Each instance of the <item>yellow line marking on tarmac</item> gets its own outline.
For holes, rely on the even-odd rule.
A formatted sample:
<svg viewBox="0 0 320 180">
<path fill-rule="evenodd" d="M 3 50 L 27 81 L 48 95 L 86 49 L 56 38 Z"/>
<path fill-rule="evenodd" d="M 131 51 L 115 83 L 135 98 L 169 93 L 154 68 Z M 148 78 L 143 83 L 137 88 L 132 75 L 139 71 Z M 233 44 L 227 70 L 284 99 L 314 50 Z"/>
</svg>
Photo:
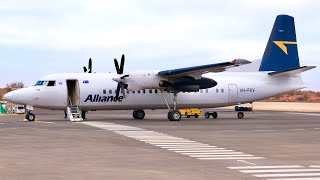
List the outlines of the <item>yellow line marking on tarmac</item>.
<svg viewBox="0 0 320 180">
<path fill-rule="evenodd" d="M 54 122 L 50 122 L 40 121 L 38 122 L 49 124 L 57 124 Z"/>
<path fill-rule="evenodd" d="M 41 123 L 50 124 L 56 124 L 55 122 L 51 122 L 47 121 L 49 122 L 45 121 L 40 121 L 37 119 L 34 121 L 29 121 L 26 119 L 22 120 L 25 122 Z"/>
<path fill-rule="evenodd" d="M 0 114 L 0 116 L 23 116 L 25 114 Z"/>
</svg>

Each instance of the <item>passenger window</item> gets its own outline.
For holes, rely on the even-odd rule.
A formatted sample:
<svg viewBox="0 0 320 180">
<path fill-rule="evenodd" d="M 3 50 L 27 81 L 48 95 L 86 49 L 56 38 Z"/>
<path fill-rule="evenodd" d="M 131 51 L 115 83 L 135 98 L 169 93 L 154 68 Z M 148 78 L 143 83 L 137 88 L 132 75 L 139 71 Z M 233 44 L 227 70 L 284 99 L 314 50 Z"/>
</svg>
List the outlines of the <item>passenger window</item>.
<svg viewBox="0 0 320 180">
<path fill-rule="evenodd" d="M 112 94 L 112 90 L 110 88 L 109 93 L 110 94 Z"/>
<path fill-rule="evenodd" d="M 132 91 L 133 94 L 135 94 L 135 91 Z"/>
<path fill-rule="evenodd" d="M 48 81 L 47 87 L 48 86 L 55 86 L 55 82 L 57 81 Z"/>
<path fill-rule="evenodd" d="M 145 93 L 147 91 L 144 90 L 142 90 L 145 95 Z"/>
<path fill-rule="evenodd" d="M 158 91 L 159 90 L 155 89 L 155 93 L 158 93 Z"/>
<path fill-rule="evenodd" d="M 138 90 L 137 93 L 140 94 L 140 90 Z"/>
<path fill-rule="evenodd" d="M 149 93 L 152 93 L 152 89 L 149 89 Z"/>
<path fill-rule="evenodd" d="M 127 90 L 127 94 L 129 94 L 129 92 L 131 91 Z"/>
<path fill-rule="evenodd" d="M 203 93 L 203 90 L 201 88 L 200 93 Z"/>
<path fill-rule="evenodd" d="M 216 89 L 217 94 L 219 91 L 219 89 Z"/>
<path fill-rule="evenodd" d="M 224 89 L 221 89 L 221 92 L 224 93 Z"/>
<path fill-rule="evenodd" d="M 103 90 L 103 94 L 106 94 L 106 90 Z"/>
<path fill-rule="evenodd" d="M 206 89 L 205 92 L 208 93 L 208 89 Z"/>
</svg>

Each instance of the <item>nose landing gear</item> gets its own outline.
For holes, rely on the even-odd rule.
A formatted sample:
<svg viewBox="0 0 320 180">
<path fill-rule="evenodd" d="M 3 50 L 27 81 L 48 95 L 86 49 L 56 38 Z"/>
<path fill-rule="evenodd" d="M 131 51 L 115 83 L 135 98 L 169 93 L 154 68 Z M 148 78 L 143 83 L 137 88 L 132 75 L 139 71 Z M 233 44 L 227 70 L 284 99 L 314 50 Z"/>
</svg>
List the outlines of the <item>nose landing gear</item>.
<svg viewBox="0 0 320 180">
<path fill-rule="evenodd" d="M 28 111 L 25 117 L 28 121 L 35 121 L 35 115 L 29 111 Z"/>
</svg>

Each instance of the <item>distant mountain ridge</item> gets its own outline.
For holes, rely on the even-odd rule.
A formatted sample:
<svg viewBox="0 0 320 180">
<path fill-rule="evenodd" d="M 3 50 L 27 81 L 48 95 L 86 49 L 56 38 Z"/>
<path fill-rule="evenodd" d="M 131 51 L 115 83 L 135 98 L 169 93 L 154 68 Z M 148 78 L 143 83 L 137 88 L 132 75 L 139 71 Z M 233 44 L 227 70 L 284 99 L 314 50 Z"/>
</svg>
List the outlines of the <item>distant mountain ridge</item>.
<svg viewBox="0 0 320 180">
<path fill-rule="evenodd" d="M 305 91 L 297 90 L 299 91 L 294 91 L 280 95 L 276 96 L 264 100 L 262 101 L 280 102 L 320 102 L 320 92 L 309 91 Z"/>
</svg>

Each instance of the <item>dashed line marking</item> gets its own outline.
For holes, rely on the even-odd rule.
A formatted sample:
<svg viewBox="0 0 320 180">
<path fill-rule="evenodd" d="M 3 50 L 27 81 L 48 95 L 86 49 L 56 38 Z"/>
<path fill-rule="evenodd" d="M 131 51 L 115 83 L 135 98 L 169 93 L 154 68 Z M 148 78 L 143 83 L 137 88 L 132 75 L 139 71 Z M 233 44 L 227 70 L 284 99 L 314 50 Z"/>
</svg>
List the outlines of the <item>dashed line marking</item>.
<svg viewBox="0 0 320 180">
<path fill-rule="evenodd" d="M 242 166 L 230 167 L 227 168 L 237 170 L 246 169 L 267 169 L 282 168 L 301 168 L 305 166 L 295 165 L 285 165 L 283 166 Z"/>
<path fill-rule="evenodd" d="M 256 165 L 257 164 L 253 163 L 243 160 L 238 160 L 236 161 L 240 162 L 252 165 Z"/>
<path fill-rule="evenodd" d="M 235 151 L 215 146 L 194 141 L 183 138 L 172 136 L 166 134 L 153 131 L 150 131 L 140 128 L 128 126 L 113 123 L 109 123 L 94 121 L 88 122 L 80 122 L 80 123 L 100 128 L 114 132 L 121 135 L 135 139 L 154 146 L 171 151 L 194 158 L 202 160 L 231 160 L 254 159 L 266 159 L 263 157 L 256 157 L 253 155 Z"/>
<path fill-rule="evenodd" d="M 316 176 L 320 176 L 320 173 L 295 173 L 291 174 L 256 174 L 252 176 L 259 177 L 305 177 Z"/>
<path fill-rule="evenodd" d="M 302 131 L 306 129 L 290 129 L 288 130 L 297 131 Z"/>
<path fill-rule="evenodd" d="M 320 179 L 320 170 L 319 165 L 311 165 L 307 168 L 303 166 L 297 165 L 282 165 L 280 166 L 245 166 L 227 167 L 230 169 L 237 170 L 242 173 L 249 174 L 250 174 L 255 177 L 268 178 L 272 178 L 267 180 L 315 180 Z"/>
<path fill-rule="evenodd" d="M 272 173 L 287 172 L 320 172 L 320 169 L 270 169 L 266 170 L 240 170 L 240 172 L 245 173 Z"/>
<path fill-rule="evenodd" d="M 244 159 L 266 159 L 263 157 L 225 157 L 217 158 L 213 158 L 207 157 L 209 158 L 199 158 L 197 159 L 204 160 L 237 160 L 241 159 L 239 160 Z"/>
<path fill-rule="evenodd" d="M 177 150 L 174 152 L 181 153 L 193 153 L 191 152 L 198 153 L 202 153 L 200 152 L 204 153 L 207 152 L 205 153 L 216 152 L 230 152 L 230 151 L 234 152 L 234 150 L 227 150 L 223 148 L 219 149 L 213 150 Z"/>
<path fill-rule="evenodd" d="M 182 153 L 180 154 L 191 155 L 207 155 L 222 154 L 245 154 L 242 152 L 208 152 L 200 153 L 196 152 L 198 153 Z"/>
<path fill-rule="evenodd" d="M 320 112 L 319 114 L 315 113 L 299 113 L 287 112 L 287 114 L 292 114 L 299 115 L 303 115 L 316 116 L 320 116 Z"/>
<path fill-rule="evenodd" d="M 277 131 L 275 130 L 252 130 L 251 131 L 262 132 L 266 132 Z"/>
<path fill-rule="evenodd" d="M 320 177 L 311 177 L 307 178 L 278 178 L 266 179 L 269 180 L 320 180 Z"/>
</svg>

